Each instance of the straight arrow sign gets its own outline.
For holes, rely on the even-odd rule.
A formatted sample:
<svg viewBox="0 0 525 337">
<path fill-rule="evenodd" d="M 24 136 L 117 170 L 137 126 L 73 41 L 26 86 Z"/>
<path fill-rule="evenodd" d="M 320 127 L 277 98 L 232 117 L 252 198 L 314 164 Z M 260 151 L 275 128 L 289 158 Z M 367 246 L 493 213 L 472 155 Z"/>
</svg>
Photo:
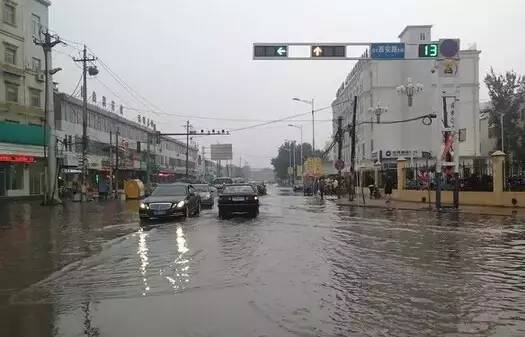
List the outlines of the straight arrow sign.
<svg viewBox="0 0 525 337">
<path fill-rule="evenodd" d="M 313 51 L 314 55 L 317 57 L 318 57 L 323 53 L 323 49 L 318 46 L 314 48 Z"/>
</svg>

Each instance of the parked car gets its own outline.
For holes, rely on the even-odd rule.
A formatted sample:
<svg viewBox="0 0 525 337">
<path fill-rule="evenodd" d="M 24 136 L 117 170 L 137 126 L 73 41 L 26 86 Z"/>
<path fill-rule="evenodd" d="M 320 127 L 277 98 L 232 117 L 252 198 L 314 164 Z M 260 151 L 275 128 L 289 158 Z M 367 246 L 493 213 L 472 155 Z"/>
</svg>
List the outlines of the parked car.
<svg viewBox="0 0 525 337">
<path fill-rule="evenodd" d="M 191 186 L 193 186 L 199 195 L 201 199 L 201 205 L 205 207 L 213 208 L 214 204 L 214 196 L 212 192 L 211 187 L 207 184 L 195 184 Z"/>
<path fill-rule="evenodd" d="M 231 178 L 227 177 L 224 177 L 220 178 L 216 178 L 213 182 L 213 186 L 220 192 L 226 184 L 233 184 L 233 180 Z"/>
<path fill-rule="evenodd" d="M 183 183 L 175 183 L 173 184 L 159 184 L 155 189 L 150 196 L 141 201 L 139 209 L 139 216 L 141 220 L 172 217 L 177 216 L 181 216 L 188 217 L 192 215 L 199 215 L 201 208 L 201 200 L 195 189 L 192 185 Z"/>
<path fill-rule="evenodd" d="M 226 185 L 220 194 L 218 199 L 219 217 L 222 219 L 227 218 L 236 213 L 245 213 L 255 218 L 259 213 L 259 202 L 257 194 L 251 184 L 237 184 L 235 185 Z"/>
</svg>

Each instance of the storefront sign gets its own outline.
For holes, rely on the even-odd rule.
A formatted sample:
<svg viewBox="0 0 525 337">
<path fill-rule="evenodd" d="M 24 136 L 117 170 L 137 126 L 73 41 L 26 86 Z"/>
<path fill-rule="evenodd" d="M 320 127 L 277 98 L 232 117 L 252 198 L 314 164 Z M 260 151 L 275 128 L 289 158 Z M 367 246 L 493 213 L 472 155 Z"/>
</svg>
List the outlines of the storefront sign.
<svg viewBox="0 0 525 337">
<path fill-rule="evenodd" d="M 7 162 L 16 163 L 29 164 L 34 163 L 36 162 L 36 158 L 32 156 L 20 155 L 19 155 L 0 154 L 0 162 Z"/>
</svg>

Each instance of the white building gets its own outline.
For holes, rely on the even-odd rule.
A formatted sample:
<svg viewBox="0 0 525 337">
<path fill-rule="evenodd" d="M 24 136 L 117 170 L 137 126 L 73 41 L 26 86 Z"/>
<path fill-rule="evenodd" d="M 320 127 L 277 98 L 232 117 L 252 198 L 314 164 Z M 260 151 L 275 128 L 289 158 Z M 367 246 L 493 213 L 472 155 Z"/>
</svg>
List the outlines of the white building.
<svg viewBox="0 0 525 337">
<path fill-rule="evenodd" d="M 344 126 L 352 124 L 352 105 L 354 96 L 358 97 L 357 110 L 356 157 L 356 168 L 372 169 L 377 161 L 394 164 L 398 157 L 402 156 L 416 161 L 421 158 L 423 151 L 429 151 L 435 158 L 441 151 L 441 118 L 442 106 L 437 94 L 438 74 L 431 72 L 435 69 L 436 59 L 422 59 L 392 60 L 359 60 L 339 88 L 333 103 L 334 134 L 337 127 L 337 118 L 342 117 Z M 459 100 L 456 104 L 456 123 L 461 135 L 456 141 L 456 153 L 459 148 L 459 156 L 464 158 L 479 156 L 479 50 L 461 50 L 457 76 L 452 83 L 449 79 L 441 80 L 441 87 L 448 93 L 456 86 L 458 90 L 454 93 Z M 422 26 L 407 26 L 399 36 L 399 41 L 405 43 L 405 58 L 418 58 L 418 44 L 440 40 L 431 38 L 431 25 Z M 431 113 L 437 113 L 438 117 L 431 126 L 425 126 L 419 121 L 406 123 L 383 125 L 372 123 L 358 125 L 363 122 L 372 122 L 376 120 L 376 115 L 368 109 L 379 106 L 387 107 L 388 111 L 380 116 L 382 122 L 408 119 Z M 413 83 L 422 83 L 424 90 L 414 97 L 413 105 L 409 108 L 407 96 L 397 93 L 396 88 L 407 83 L 409 77 Z M 350 143 L 349 134 L 345 133 L 343 154 L 345 162 L 350 163 Z"/>
<path fill-rule="evenodd" d="M 110 162 L 112 168 L 116 169 L 116 144 L 118 131 L 119 162 L 118 167 L 118 175 L 119 187 L 122 188 L 122 180 L 136 178 L 146 181 L 146 157 L 148 132 L 151 140 L 150 146 L 152 177 L 152 181 L 161 182 L 171 182 L 185 175 L 186 171 L 186 143 L 167 136 L 160 136 L 160 144 L 156 139 L 154 130 L 146 125 L 146 118 L 140 123 L 126 119 L 117 112 L 113 112 L 99 106 L 88 104 L 88 121 L 87 125 L 88 147 L 87 155 L 88 163 L 88 183 L 93 187 L 101 177 L 107 178 L 110 171 Z M 78 168 L 81 155 L 82 125 L 82 113 L 83 109 L 82 100 L 61 93 L 55 95 L 55 114 L 57 139 L 59 140 L 59 155 L 62 159 L 62 173 L 72 172 L 76 174 L 80 172 Z M 189 175 L 197 176 L 198 148 L 190 143 L 188 161 Z M 110 145 L 112 145 L 112 153 L 110 161 Z"/>
<path fill-rule="evenodd" d="M 44 165 L 43 154 L 44 135 L 42 126 L 44 117 L 44 76 L 43 72 L 44 56 L 42 48 L 33 44 L 33 38 L 40 39 L 40 30 L 45 30 L 48 25 L 48 9 L 50 2 L 46 0 L 5 0 L 0 3 L 0 47 L 1 51 L 0 66 L 0 197 L 12 197 L 38 195 L 42 193 L 43 183 L 43 169 Z"/>
</svg>

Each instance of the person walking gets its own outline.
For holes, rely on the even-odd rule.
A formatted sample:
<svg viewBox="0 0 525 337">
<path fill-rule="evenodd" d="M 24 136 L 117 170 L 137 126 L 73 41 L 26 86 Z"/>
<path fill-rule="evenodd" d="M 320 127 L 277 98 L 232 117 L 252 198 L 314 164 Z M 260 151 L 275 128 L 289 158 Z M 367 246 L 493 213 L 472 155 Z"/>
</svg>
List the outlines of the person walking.
<svg viewBox="0 0 525 337">
<path fill-rule="evenodd" d="M 384 189 L 385 197 L 385 203 L 390 210 L 391 198 L 393 187 L 393 181 L 391 176 L 389 175 L 387 175 L 385 181 Z"/>
<path fill-rule="evenodd" d="M 324 178 L 321 178 L 319 182 L 319 187 L 320 197 L 322 201 L 324 198 L 325 187 L 325 183 Z"/>
</svg>

